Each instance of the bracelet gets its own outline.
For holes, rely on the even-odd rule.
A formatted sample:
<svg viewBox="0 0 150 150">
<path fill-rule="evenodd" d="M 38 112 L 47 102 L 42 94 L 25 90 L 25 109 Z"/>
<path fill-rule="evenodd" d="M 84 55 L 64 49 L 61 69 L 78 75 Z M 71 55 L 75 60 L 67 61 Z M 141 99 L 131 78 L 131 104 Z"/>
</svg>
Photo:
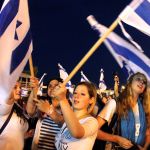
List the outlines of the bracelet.
<svg viewBox="0 0 150 150">
<path fill-rule="evenodd" d="M 54 110 L 53 111 L 53 106 L 51 104 L 49 111 L 48 110 L 47 115 L 51 115 L 52 114 Z"/>
</svg>

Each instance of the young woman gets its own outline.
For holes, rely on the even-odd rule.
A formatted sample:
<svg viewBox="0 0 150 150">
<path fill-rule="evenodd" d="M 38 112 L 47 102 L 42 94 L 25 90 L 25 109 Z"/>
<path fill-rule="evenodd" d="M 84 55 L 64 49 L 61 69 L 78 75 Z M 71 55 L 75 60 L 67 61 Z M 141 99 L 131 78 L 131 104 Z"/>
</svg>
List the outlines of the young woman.
<svg viewBox="0 0 150 150">
<path fill-rule="evenodd" d="M 147 80 L 144 74 L 138 72 L 138 73 L 133 74 L 128 80 L 125 88 L 119 95 L 117 102 L 116 108 L 115 109 L 115 105 L 111 105 L 109 109 L 109 110 L 116 109 L 117 115 L 118 116 L 116 130 L 116 135 L 109 134 L 101 131 L 99 130 L 97 138 L 116 143 L 117 144 L 113 147 L 128 149 L 133 148 L 133 149 L 137 149 L 143 147 L 145 142 L 146 128 L 146 124 L 147 124 L 145 115 L 146 109 L 146 104 L 149 100 L 147 96 Z M 105 123 L 107 119 L 99 117 L 98 118 L 99 125 L 100 130 L 101 128 L 101 126 Z M 107 110 L 106 113 L 107 115 Z"/>
<path fill-rule="evenodd" d="M 56 150 L 55 144 L 55 138 L 56 134 L 60 131 L 60 123 L 62 126 L 63 122 L 63 117 L 60 109 L 58 100 L 53 97 L 52 96 L 52 92 L 55 87 L 60 83 L 62 82 L 62 80 L 61 78 L 53 77 L 55 78 L 51 78 L 48 85 L 47 96 L 47 100 L 36 99 L 35 98 L 33 102 L 30 101 L 30 105 L 32 102 L 32 109 L 30 109 L 30 114 L 31 116 L 31 111 L 34 115 L 34 111 L 31 110 L 35 110 L 34 106 L 36 106 L 37 109 L 45 115 L 41 118 L 39 118 L 38 123 L 37 121 L 35 132 L 32 143 L 32 150 L 39 150 L 37 149 L 44 150 Z"/>
<path fill-rule="evenodd" d="M 19 82 L 17 82 L 13 90 L 12 91 L 10 98 L 8 99 L 6 103 L 2 103 L 1 101 L 0 108 L 0 128 L 2 127 L 5 121 L 8 117 L 11 111 L 13 111 L 12 114 L 12 115 L 8 123 L 1 134 L 0 135 L 0 149 L 3 150 L 23 150 L 24 144 L 24 136 L 28 128 L 28 124 L 27 121 L 26 121 L 22 111 L 13 103 L 17 102 L 21 97 L 21 86 Z"/>
<path fill-rule="evenodd" d="M 62 84 L 58 86 L 54 89 L 53 96 L 57 98 L 59 101 L 60 106 L 62 111 L 65 122 L 62 127 L 61 130 L 56 137 L 56 143 L 55 143 L 57 150 L 77 150 L 75 149 L 82 150 L 92 150 L 93 145 L 95 141 L 97 135 L 98 125 L 97 120 L 93 117 L 90 114 L 94 107 L 96 102 L 96 99 L 97 95 L 95 86 L 91 83 L 85 82 L 80 82 L 75 88 L 73 93 L 72 104 L 72 109 L 70 106 L 67 99 L 66 98 L 66 87 Z"/>
</svg>

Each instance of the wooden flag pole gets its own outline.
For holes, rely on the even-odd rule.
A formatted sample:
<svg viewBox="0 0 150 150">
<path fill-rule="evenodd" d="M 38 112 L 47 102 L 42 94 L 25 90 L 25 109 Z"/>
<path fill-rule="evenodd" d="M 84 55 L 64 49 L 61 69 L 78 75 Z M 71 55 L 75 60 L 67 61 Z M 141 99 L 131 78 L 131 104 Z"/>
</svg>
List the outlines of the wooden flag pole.
<svg viewBox="0 0 150 150">
<path fill-rule="evenodd" d="M 35 77 L 33 76 L 35 76 L 34 73 L 33 63 L 32 58 L 32 54 L 29 59 L 29 64 L 31 76 Z"/>
<path fill-rule="evenodd" d="M 30 116 L 33 116 L 35 113 L 37 109 L 36 102 L 35 104 L 34 98 L 38 99 L 37 98 L 37 90 L 38 89 L 32 88 L 30 95 L 27 101 L 27 102 L 26 106 L 27 104 L 26 109 L 27 111 Z M 34 77 L 35 76 L 34 73 L 33 63 L 32 58 L 32 54 L 29 59 L 29 64 L 31 77 Z"/>
<path fill-rule="evenodd" d="M 96 50 L 102 43 L 107 37 L 115 28 L 117 26 L 120 19 L 118 18 L 117 18 L 108 29 L 103 35 L 100 39 L 99 37 L 99 39 L 92 47 L 87 53 L 76 66 L 68 76 L 64 82 L 63 83 L 65 86 L 69 80 L 70 82 L 70 80 L 76 73 L 83 65 L 89 58 Z"/>
<path fill-rule="evenodd" d="M 35 77 L 33 65 L 32 56 L 32 54 L 29 59 L 29 63 L 30 71 L 32 77 Z M 33 97 L 36 98 L 37 98 L 37 89 L 33 89 Z"/>
</svg>

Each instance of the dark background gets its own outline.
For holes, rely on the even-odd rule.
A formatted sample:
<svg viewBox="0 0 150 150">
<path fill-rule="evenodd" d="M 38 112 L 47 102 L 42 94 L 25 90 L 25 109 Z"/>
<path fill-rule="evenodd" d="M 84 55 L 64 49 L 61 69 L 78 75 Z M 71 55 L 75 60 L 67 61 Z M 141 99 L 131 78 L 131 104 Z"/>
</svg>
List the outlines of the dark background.
<svg viewBox="0 0 150 150">
<path fill-rule="evenodd" d="M 98 34 L 92 30 L 90 26 L 86 20 L 87 16 L 94 15 L 97 21 L 106 26 L 109 27 L 117 17 L 124 7 L 132 1 L 130 0 L 77 0 L 73 1 L 69 0 L 29 0 L 29 6 L 30 16 L 31 28 L 33 39 L 34 48 L 32 56 L 33 58 L 33 63 L 38 69 L 37 77 L 41 77 L 44 73 L 48 73 L 46 80 L 53 76 L 59 75 L 58 68 L 57 64 L 60 63 L 65 69 L 69 74 L 73 69 L 95 43 L 98 39 Z M 120 79 L 121 84 L 125 83 L 126 79 L 122 71 L 114 59 L 105 46 L 102 44 L 89 59 L 78 72 L 71 80 L 73 84 L 75 84 L 80 81 L 80 71 L 82 70 L 89 79 L 94 82 L 98 85 L 99 81 L 100 69 L 102 68 L 104 69 L 105 81 L 109 88 L 113 87 L 113 73 L 118 72 Z M 146 54 L 150 58 L 150 39 L 148 36 L 144 36 L 139 32 L 131 27 L 126 27 L 127 31 L 130 32 L 136 42 L 140 43 Z M 121 33 L 119 26 L 115 29 L 115 32 L 121 35 Z M 28 64 L 26 68 L 28 70 Z"/>
</svg>

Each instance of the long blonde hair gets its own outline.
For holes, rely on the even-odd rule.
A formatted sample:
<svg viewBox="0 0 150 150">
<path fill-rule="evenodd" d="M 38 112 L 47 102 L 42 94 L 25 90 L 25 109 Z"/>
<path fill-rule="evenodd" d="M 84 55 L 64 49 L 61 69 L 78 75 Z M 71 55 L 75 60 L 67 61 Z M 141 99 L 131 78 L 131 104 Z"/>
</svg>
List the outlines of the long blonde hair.
<svg viewBox="0 0 150 150">
<path fill-rule="evenodd" d="M 149 100 L 150 95 L 148 95 L 147 86 L 147 79 L 145 75 L 139 72 L 136 73 L 130 76 L 130 78 L 128 80 L 124 90 L 120 94 L 117 101 L 117 110 L 118 118 L 119 118 L 123 117 L 121 116 L 126 117 L 129 109 L 132 108 L 133 104 L 133 98 L 132 83 L 135 76 L 141 76 L 145 79 L 146 83 L 144 92 L 138 96 L 141 97 L 145 111 L 146 111 L 147 108 L 148 110 L 147 106 L 146 106 Z"/>
<path fill-rule="evenodd" d="M 144 99 L 143 104 L 143 106 L 146 114 L 147 124 L 147 125 L 150 129 L 150 81 L 147 86 L 146 92 L 144 96 L 145 101 Z"/>
</svg>

